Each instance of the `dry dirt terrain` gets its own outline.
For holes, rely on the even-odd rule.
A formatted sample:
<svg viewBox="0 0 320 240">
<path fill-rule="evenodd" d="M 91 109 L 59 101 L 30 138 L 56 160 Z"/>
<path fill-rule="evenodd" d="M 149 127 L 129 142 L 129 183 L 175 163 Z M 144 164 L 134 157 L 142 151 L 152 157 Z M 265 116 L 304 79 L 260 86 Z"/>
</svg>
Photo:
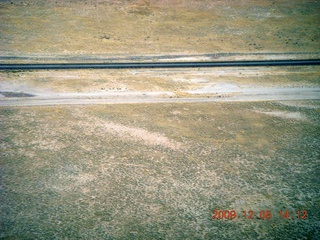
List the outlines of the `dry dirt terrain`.
<svg viewBox="0 0 320 240">
<path fill-rule="evenodd" d="M 60 0 L 0 0 L 0 25 L 1 29 L 0 40 L 1 44 L 0 51 L 1 55 L 15 57 L 31 56 L 38 57 L 60 56 L 76 57 L 97 55 L 110 57 L 115 56 L 181 54 L 245 53 L 260 52 L 294 52 L 313 53 L 319 51 L 319 1 L 315 0 L 294 1 L 284 0 L 244 0 L 234 1 L 206 0 L 199 1 L 190 0 L 82 0 L 64 1 Z"/>
<path fill-rule="evenodd" d="M 316 239 L 319 234 L 319 132 L 320 106 L 319 101 L 296 102 L 272 102 L 246 103 L 202 103 L 78 106 L 28 107 L 1 107 L 1 237 L 5 239 L 218 239 Z M 233 220 L 213 220 L 211 212 L 216 209 L 223 210 L 235 210 L 240 218 Z M 271 210 L 273 217 L 269 220 L 258 219 L 260 210 Z M 243 219 L 243 211 L 255 211 L 254 219 Z M 306 220 L 296 218 L 298 210 L 306 210 L 308 214 Z M 289 211 L 290 219 L 280 219 L 278 210 Z"/>
<path fill-rule="evenodd" d="M 0 71 L 0 239 L 218 239 L 319 239 L 320 233 L 320 160 L 320 66 L 288 66 L 282 67 L 161 69 Z M 319 58 L 319 18 L 320 4 L 318 0 L 293 1 L 285 0 L 229 1 L 207 0 L 133 0 L 15 1 L 0 0 L 0 63 L 166 61 L 191 61 Z M 235 219 L 213 219 L 213 210 L 234 210 L 237 215 Z M 269 211 L 272 215 L 260 215 L 261 211 Z"/>
</svg>

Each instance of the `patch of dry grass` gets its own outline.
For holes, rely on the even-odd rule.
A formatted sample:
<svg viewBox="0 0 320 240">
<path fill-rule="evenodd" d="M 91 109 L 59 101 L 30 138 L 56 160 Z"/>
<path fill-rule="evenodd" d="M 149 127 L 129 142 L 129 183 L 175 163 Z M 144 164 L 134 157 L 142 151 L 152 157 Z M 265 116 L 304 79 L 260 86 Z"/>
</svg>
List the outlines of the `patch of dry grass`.
<svg viewBox="0 0 320 240">
<path fill-rule="evenodd" d="M 53 1 L 26 1 L 24 5 L 19 1 L 6 1 L 1 3 L 0 12 L 1 45 L 0 50 L 1 54 L 51 54 L 55 55 L 86 54 L 147 54 L 198 53 L 245 52 L 313 52 L 319 49 L 318 19 L 319 5 L 318 1 L 290 1 L 272 2 L 265 0 L 253 3 L 247 0 L 242 2 L 216 1 L 179 1 L 175 3 L 166 1 L 117 1 Z"/>
<path fill-rule="evenodd" d="M 10 108 L 0 108 L 1 140 L 1 212 L 2 238 L 45 238 L 128 239 L 228 239 L 254 239 L 258 238 L 287 239 L 291 236 L 315 238 L 318 234 L 317 217 L 319 199 L 317 178 L 319 173 L 319 108 L 312 108 L 307 106 L 319 106 L 319 102 L 309 101 L 296 106 L 272 102 L 268 103 L 163 104 L 117 105 Z M 210 219 L 212 209 L 235 209 L 241 216 L 243 210 L 271 210 L 274 217 L 270 221 L 237 219 L 232 221 Z M 293 216 L 298 209 L 307 209 L 308 220 L 295 219 L 289 220 L 279 219 L 277 212 L 281 209 L 290 211 Z M 309 119 L 289 119 L 263 114 L 258 112 L 299 112 Z M 155 136 L 154 143 L 161 137 L 167 141 L 181 144 L 179 149 L 173 149 L 163 144 L 149 144 L 150 136 Z M 142 135 L 135 135 L 138 130 Z"/>
</svg>

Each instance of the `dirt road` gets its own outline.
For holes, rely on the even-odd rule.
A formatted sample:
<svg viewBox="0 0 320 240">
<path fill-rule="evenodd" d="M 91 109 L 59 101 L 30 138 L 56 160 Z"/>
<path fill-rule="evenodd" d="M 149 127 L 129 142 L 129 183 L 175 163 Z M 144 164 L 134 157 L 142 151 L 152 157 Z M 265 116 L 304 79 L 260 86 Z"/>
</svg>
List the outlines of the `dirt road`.
<svg viewBox="0 0 320 240">
<path fill-rule="evenodd" d="M 4 93 L 9 93 L 7 92 L 0 93 L 0 106 L 33 106 L 56 105 L 81 104 L 110 104 L 133 103 L 155 103 L 204 102 L 226 102 L 249 101 L 260 101 L 295 100 L 320 100 L 320 87 L 291 88 L 289 87 L 265 88 L 234 87 L 228 85 L 230 89 L 222 89 L 217 86 L 215 87 L 190 91 L 190 97 L 184 97 L 180 98 L 172 92 L 137 92 L 127 91 L 119 93 L 115 92 L 111 93 L 75 93 L 43 94 L 39 96 L 29 97 L 5 97 Z M 206 93 L 206 97 L 202 96 Z"/>
</svg>

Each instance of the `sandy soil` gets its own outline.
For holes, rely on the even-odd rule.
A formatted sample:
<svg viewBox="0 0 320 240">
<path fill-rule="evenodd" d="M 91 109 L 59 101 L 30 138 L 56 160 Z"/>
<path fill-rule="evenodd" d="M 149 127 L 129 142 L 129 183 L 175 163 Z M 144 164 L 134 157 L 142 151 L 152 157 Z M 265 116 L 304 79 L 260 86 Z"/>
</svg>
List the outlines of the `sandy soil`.
<svg viewBox="0 0 320 240">
<path fill-rule="evenodd" d="M 319 215 L 320 83 L 319 66 L 296 67 L 132 70 L 0 71 L 0 239 L 252 239 L 319 239 Z M 319 58 L 319 0 L 248 1 L 190 0 L 74 0 L 70 1 L 54 0 L 0 0 L 0 62 L 58 62 L 163 61 Z M 234 220 L 212 219 L 212 210 L 234 210 L 238 215 Z M 269 209 L 273 217 L 268 220 L 261 219 L 259 213 Z M 244 218 L 243 212 L 254 211 L 252 219 Z M 280 218 L 279 210 L 287 211 L 290 216 Z M 307 218 L 297 218 L 303 211 L 307 212 Z"/>
<path fill-rule="evenodd" d="M 0 106 L 36 106 L 59 105 L 104 104 L 142 103 L 171 103 L 192 102 L 196 103 L 207 102 L 238 102 L 261 101 L 278 101 L 307 100 L 320 100 L 320 88 L 247 88 L 242 86 L 241 90 L 234 91 L 214 91 L 205 91 L 205 96 L 200 95 L 195 96 L 191 94 L 183 97 L 176 96 L 174 93 L 138 92 L 108 93 L 87 93 L 66 93 L 37 96 L 31 95 L 26 96 L 22 93 L 0 92 Z"/>
<path fill-rule="evenodd" d="M 320 73 L 319 66 L 304 66 L 300 67 L 229 68 L 193 69 L 181 69 L 171 70 L 165 69 L 151 70 L 82 70 L 58 71 L 0 72 L 0 106 L 15 106 L 65 104 L 103 104 L 118 103 L 195 102 L 247 101 L 280 100 L 317 100 L 320 96 L 319 91 L 320 87 L 319 82 Z"/>
<path fill-rule="evenodd" d="M 319 101 L 292 101 L 288 104 L 279 102 L 147 104 L 78 106 L 0 107 L 1 184 L 0 189 L 1 230 L 0 235 L 3 239 L 51 238 L 118 239 L 292 239 L 293 235 L 300 239 L 307 238 L 316 240 L 319 235 L 319 194 L 318 190 L 319 162 Z M 239 218 L 232 220 L 212 220 L 212 211 L 216 210 L 235 210 Z M 270 210 L 273 216 L 269 221 L 258 217 L 261 210 Z M 255 211 L 254 219 L 243 219 L 243 211 Z M 307 210 L 306 220 L 297 218 L 296 211 Z M 279 210 L 288 211 L 290 219 L 279 218 Z"/>
<path fill-rule="evenodd" d="M 277 1 L 261 0 L 252 2 L 251 0 L 231 1 L 193 1 L 189 0 L 169 1 L 142 0 L 126 1 L 91 0 L 85 1 L 60 1 L 48 0 L 44 1 L 34 0 L 20 1 L 0 1 L 0 43 L 0 55 L 4 56 L 59 57 L 67 56 L 76 57 L 97 55 L 110 57 L 117 56 L 156 54 L 188 54 L 255 53 L 273 52 L 280 53 L 300 52 L 309 53 L 319 52 L 319 1 L 314 0 L 298 1 L 287 0 Z"/>
</svg>

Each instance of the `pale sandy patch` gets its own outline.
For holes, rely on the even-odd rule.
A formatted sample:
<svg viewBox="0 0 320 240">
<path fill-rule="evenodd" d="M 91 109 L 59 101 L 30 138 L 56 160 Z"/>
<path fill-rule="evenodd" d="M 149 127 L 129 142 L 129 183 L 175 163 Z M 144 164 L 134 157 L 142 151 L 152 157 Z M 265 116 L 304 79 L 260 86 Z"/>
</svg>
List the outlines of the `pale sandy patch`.
<svg viewBox="0 0 320 240">
<path fill-rule="evenodd" d="M 85 183 L 93 181 L 96 177 L 92 174 L 86 173 L 80 173 L 82 174 L 78 174 L 80 175 L 73 178 L 79 183 L 77 184 L 85 184 Z"/>
<path fill-rule="evenodd" d="M 256 111 L 254 112 L 261 113 L 268 115 L 285 119 L 292 119 L 304 121 L 309 120 L 305 116 L 298 112 L 294 112 L 276 111 L 267 112 L 261 111 Z"/>
<path fill-rule="evenodd" d="M 84 129 L 89 130 L 93 134 L 92 128 L 97 127 L 104 130 L 105 132 L 110 133 L 119 137 L 126 140 L 133 141 L 142 141 L 147 145 L 156 146 L 158 145 L 176 150 L 176 149 L 180 149 L 182 145 L 178 142 L 171 139 L 162 134 L 156 132 L 152 132 L 139 128 L 126 126 L 121 124 L 117 124 L 112 122 L 105 122 L 98 119 L 93 120 L 94 125 L 86 122 L 81 122 L 81 127 L 85 126 Z"/>
<path fill-rule="evenodd" d="M 183 112 L 176 110 L 175 110 L 171 112 L 171 114 L 175 115 L 179 115 Z"/>
<path fill-rule="evenodd" d="M 159 133 L 150 132 L 146 130 L 138 128 L 130 127 L 110 122 L 109 123 L 107 122 L 108 123 L 98 124 L 102 127 L 109 132 L 113 132 L 120 136 L 125 138 L 128 139 L 136 140 L 140 140 L 144 142 L 148 145 L 159 145 L 170 148 L 175 149 L 181 148 L 180 147 L 180 143 L 171 140 L 163 135 Z"/>
</svg>

